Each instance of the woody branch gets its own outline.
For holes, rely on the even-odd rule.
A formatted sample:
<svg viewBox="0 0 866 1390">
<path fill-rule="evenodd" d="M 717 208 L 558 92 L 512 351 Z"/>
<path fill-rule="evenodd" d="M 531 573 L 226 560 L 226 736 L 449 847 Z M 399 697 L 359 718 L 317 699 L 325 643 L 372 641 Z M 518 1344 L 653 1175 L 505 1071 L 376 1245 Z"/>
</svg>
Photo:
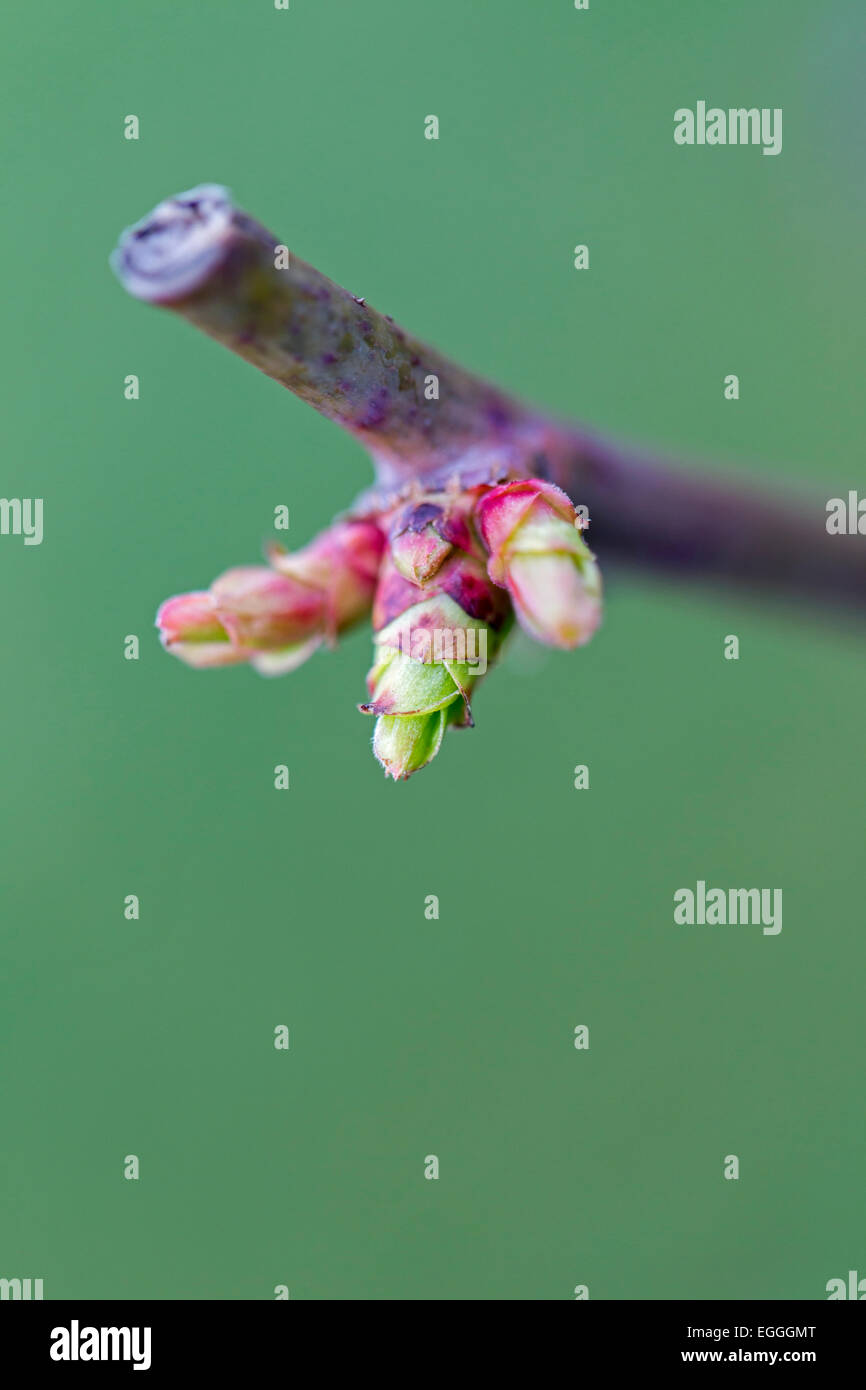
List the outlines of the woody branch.
<svg viewBox="0 0 866 1390">
<path fill-rule="evenodd" d="M 376 485 L 359 499 L 358 511 L 384 506 L 416 479 L 433 488 L 456 478 L 463 487 L 509 478 L 542 477 L 555 482 L 590 513 L 593 548 L 603 561 L 612 559 L 746 588 L 866 610 L 866 547 L 857 535 L 828 535 L 821 500 L 795 506 L 732 479 L 714 478 L 656 462 L 532 409 L 453 363 L 290 252 L 282 242 L 232 203 L 226 189 L 207 185 L 165 202 L 123 235 L 113 259 L 114 270 L 134 297 L 171 309 L 288 388 L 358 439 L 374 460 Z"/>
</svg>

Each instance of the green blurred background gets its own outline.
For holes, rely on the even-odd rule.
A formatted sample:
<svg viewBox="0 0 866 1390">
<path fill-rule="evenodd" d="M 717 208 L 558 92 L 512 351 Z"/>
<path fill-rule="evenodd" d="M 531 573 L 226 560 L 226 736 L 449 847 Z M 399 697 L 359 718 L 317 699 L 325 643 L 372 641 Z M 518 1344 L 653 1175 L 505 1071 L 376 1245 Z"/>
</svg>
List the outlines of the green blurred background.
<svg viewBox="0 0 866 1390">
<path fill-rule="evenodd" d="M 812 482 L 818 502 L 862 483 L 862 270 L 864 210 L 856 2 L 638 0 L 576 12 L 570 0 L 293 0 L 287 13 L 262 0 L 155 0 L 121 6 L 53 1 L 4 12 L 4 436 L 1 495 L 45 498 L 44 544 L 0 537 L 3 620 L 2 1036 L 0 1277 L 44 1277 L 46 1297 L 266 1299 L 283 1283 L 297 1299 L 568 1299 L 582 1282 L 594 1298 L 824 1298 L 826 1280 L 866 1266 L 862 1088 L 863 632 L 662 579 L 608 571 L 606 626 L 585 652 L 549 655 L 519 641 L 475 701 L 476 731 L 449 737 L 437 763 L 405 785 L 385 784 L 369 750 L 370 724 L 356 712 L 371 648 L 364 630 L 288 678 L 267 682 L 245 669 L 195 674 L 162 653 L 151 624 L 159 600 L 259 557 L 278 503 L 291 507 L 291 544 L 306 542 L 371 476 L 358 446 L 279 387 L 182 323 L 127 298 L 106 265 L 119 231 L 165 195 L 216 180 L 306 259 L 457 359 L 531 400 L 672 456 L 730 464 L 771 483 Z M 784 152 L 675 147 L 672 111 L 697 101 L 784 108 Z M 672 893 L 696 882 L 784 889 L 784 929 L 673 927 Z M 590 271 L 571 268 L 575 243 L 590 244 Z M 273 790 L 274 764 L 289 764 L 291 791 Z M 722 399 L 727 372 L 741 376 L 740 402 Z M 573 790 L 574 764 L 590 765 L 590 791 Z M 123 920 L 127 893 L 141 895 L 141 921 Z M 140 375 L 141 400 L 123 400 L 125 374 Z M 141 660 L 122 659 L 127 633 L 141 636 Z M 740 662 L 722 660 L 727 633 L 740 636 Z M 740 1156 L 740 1181 L 722 1179 L 727 1153 Z M 141 1159 L 140 1182 L 122 1178 L 128 1153 Z M 137 144 L 121 136 L 128 113 L 142 122 Z M 292 1030 L 288 1054 L 272 1047 L 279 1023 Z M 438 144 L 422 138 L 429 113 L 442 122 Z M 590 1026 L 589 1052 L 572 1047 L 579 1023 Z M 440 1157 L 440 1181 L 422 1176 L 429 1153 Z M 441 897 L 440 921 L 423 917 L 430 893 Z"/>
</svg>

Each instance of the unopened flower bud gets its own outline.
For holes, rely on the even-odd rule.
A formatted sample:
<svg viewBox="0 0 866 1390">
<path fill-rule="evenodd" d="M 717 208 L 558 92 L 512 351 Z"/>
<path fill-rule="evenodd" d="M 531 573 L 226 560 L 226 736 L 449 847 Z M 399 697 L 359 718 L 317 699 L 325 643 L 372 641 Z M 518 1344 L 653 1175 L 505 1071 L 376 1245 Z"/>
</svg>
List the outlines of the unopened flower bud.
<svg viewBox="0 0 866 1390">
<path fill-rule="evenodd" d="M 407 579 L 420 586 L 427 584 L 457 547 L 467 552 L 471 547 L 471 538 L 464 512 L 465 501 L 442 494 L 429 496 L 422 501 L 410 503 L 398 513 L 390 528 L 389 545 L 392 560 L 399 572 Z"/>
<path fill-rule="evenodd" d="M 249 662 L 261 675 L 282 675 L 300 665 L 318 647 L 370 610 L 385 537 L 374 522 L 349 520 L 338 522 L 294 555 L 274 546 L 271 552 L 272 566 L 235 567 L 219 577 L 208 592 L 182 595 L 167 601 L 158 612 L 157 623 L 164 646 L 191 666 L 207 667 Z"/>
<path fill-rule="evenodd" d="M 432 496 L 404 511 L 392 527 L 389 551 L 383 562 L 373 612 L 377 655 L 367 681 L 372 699 L 360 709 L 377 717 L 372 747 L 387 776 L 402 780 L 428 763 L 438 753 L 447 725 L 471 725 L 470 694 L 495 655 L 511 612 L 507 596 L 487 577 L 483 553 L 465 518 L 469 494 L 444 497 Z"/>
<path fill-rule="evenodd" d="M 384 716 L 377 719 L 373 739 L 373 752 L 387 775 L 396 781 L 405 779 L 428 764 L 438 753 L 448 721 L 446 709 L 427 716 Z"/>
<path fill-rule="evenodd" d="M 189 666 L 201 669 L 237 664 L 248 659 L 249 653 L 236 648 L 218 618 L 212 596 L 207 592 L 195 592 L 175 596 L 165 601 L 159 609 L 156 621 L 161 641 L 166 650 L 179 657 Z"/>
<path fill-rule="evenodd" d="M 551 483 L 530 479 L 501 484 L 484 492 L 476 508 L 476 521 L 489 552 L 488 572 L 494 581 L 508 589 L 520 624 L 538 641 L 570 650 L 590 640 L 601 619 L 601 579 L 595 560 L 582 537 L 580 521 L 567 495 Z"/>
</svg>

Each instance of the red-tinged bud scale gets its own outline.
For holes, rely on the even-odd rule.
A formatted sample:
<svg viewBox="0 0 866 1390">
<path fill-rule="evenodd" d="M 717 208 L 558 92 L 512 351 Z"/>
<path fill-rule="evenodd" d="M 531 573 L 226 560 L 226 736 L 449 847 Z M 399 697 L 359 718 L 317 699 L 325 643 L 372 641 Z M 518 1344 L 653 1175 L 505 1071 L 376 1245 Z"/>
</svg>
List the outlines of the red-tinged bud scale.
<svg viewBox="0 0 866 1390">
<path fill-rule="evenodd" d="M 325 598 L 326 610 L 325 635 L 332 637 L 368 613 L 374 596 L 385 540 L 381 528 L 374 521 L 349 519 L 337 522 L 300 551 L 287 553 L 276 546 L 271 547 L 269 558 L 279 573 L 319 589 Z"/>
<path fill-rule="evenodd" d="M 465 501 L 446 494 L 431 495 L 421 501 L 412 502 L 398 512 L 391 525 L 389 536 L 390 557 L 398 571 L 409 581 L 422 586 L 429 582 L 456 548 L 466 552 L 471 549 L 472 538 L 465 514 Z"/>
<path fill-rule="evenodd" d="M 249 566 L 228 570 L 214 582 L 210 590 L 220 621 L 237 647 L 265 651 L 282 648 L 310 638 L 323 630 L 326 619 L 326 596 L 322 591 L 263 566 Z"/>
</svg>

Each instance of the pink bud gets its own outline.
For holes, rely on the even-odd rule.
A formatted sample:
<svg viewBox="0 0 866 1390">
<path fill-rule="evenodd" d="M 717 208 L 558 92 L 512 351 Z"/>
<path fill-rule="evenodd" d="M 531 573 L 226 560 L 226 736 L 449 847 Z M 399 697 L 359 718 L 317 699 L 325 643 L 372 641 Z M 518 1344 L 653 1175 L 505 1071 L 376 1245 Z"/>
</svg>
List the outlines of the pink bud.
<svg viewBox="0 0 866 1390">
<path fill-rule="evenodd" d="M 290 555 L 277 546 L 270 547 L 272 566 L 244 566 L 231 569 L 219 577 L 208 592 L 183 595 L 168 600 L 159 611 L 157 623 L 165 648 L 197 668 L 248 662 L 263 675 L 283 674 L 298 667 L 322 642 L 370 610 L 385 540 L 381 529 L 371 520 L 342 520 L 333 525 L 302 550 Z"/>
<path fill-rule="evenodd" d="M 553 484 L 537 479 L 515 480 L 492 488 L 482 494 L 476 510 L 476 518 L 482 537 L 491 557 L 490 568 L 491 577 L 502 584 L 502 561 L 509 542 L 521 524 L 528 520 L 531 512 L 539 504 L 538 510 L 552 517 L 559 517 L 574 525 L 576 515 L 574 507 L 567 495 Z"/>
<path fill-rule="evenodd" d="M 598 567 L 581 534 L 581 523 L 570 500 L 558 487 L 538 479 L 516 480 L 490 489 L 481 496 L 476 511 L 477 524 L 489 551 L 488 574 L 496 583 L 508 589 L 520 624 L 537 640 L 553 646 L 570 649 L 588 642 L 601 621 L 601 583 Z"/>
<path fill-rule="evenodd" d="M 157 615 L 156 623 L 163 646 L 190 666 L 201 669 L 235 664 L 246 660 L 248 654 L 234 647 L 225 628 L 220 623 L 212 596 L 207 592 L 193 592 L 172 597 L 162 604 Z"/>
</svg>

